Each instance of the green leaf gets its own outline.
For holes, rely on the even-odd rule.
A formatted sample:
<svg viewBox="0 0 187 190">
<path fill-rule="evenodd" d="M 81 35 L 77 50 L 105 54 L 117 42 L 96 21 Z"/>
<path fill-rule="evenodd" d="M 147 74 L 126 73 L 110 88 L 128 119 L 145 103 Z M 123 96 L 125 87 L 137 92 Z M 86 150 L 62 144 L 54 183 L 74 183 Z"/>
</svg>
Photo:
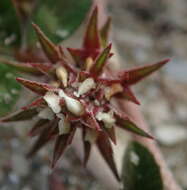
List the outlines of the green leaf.
<svg viewBox="0 0 187 190">
<path fill-rule="evenodd" d="M 21 86 L 19 85 L 15 79 L 17 75 L 15 71 L 13 69 L 6 65 L 0 65 L 0 116 L 2 116 L 11 111 L 12 108 L 15 104 L 19 96 L 21 90 Z"/>
<path fill-rule="evenodd" d="M 151 152 L 145 147 L 137 142 L 131 142 L 128 147 L 123 161 L 123 167 L 122 174 L 123 186 L 124 184 L 123 190 L 163 190 L 163 183 L 161 178 L 160 169 L 155 160 Z"/>
</svg>

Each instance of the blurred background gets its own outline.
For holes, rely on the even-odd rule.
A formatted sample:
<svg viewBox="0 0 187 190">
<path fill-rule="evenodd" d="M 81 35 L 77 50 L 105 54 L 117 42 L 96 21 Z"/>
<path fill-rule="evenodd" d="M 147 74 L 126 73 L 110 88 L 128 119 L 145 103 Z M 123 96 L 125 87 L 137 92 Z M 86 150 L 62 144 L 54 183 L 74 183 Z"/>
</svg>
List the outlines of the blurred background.
<svg viewBox="0 0 187 190">
<path fill-rule="evenodd" d="M 162 70 L 140 84 L 137 85 L 134 89 L 141 103 L 140 108 L 158 143 L 168 165 L 171 169 L 178 183 L 185 189 L 187 189 L 187 153 L 186 149 L 187 137 L 187 27 L 187 0 L 181 0 L 174 1 L 168 0 L 117 0 L 119 1 L 108 0 L 108 5 L 107 10 L 112 19 L 112 39 L 115 43 L 120 56 L 121 67 L 126 68 L 130 68 L 144 64 L 153 63 L 166 58 L 171 58 L 171 62 Z M 57 169 L 51 172 L 50 167 L 50 161 L 52 153 L 52 146 L 45 147 L 31 160 L 25 159 L 25 155 L 33 140 L 26 136 L 29 127 L 29 123 L 18 123 L 13 127 L 10 125 L 2 126 L 0 133 L 0 190 L 49 190 L 106 190 L 108 189 L 102 181 L 98 181 L 91 172 L 83 168 L 79 159 L 73 148 L 68 149 L 59 165 Z M 58 42 L 72 35 L 79 41 L 79 35 L 83 27 L 79 27 L 90 9 L 90 2 L 84 0 L 79 4 L 72 0 L 70 1 L 70 5 L 65 1 L 61 4 L 62 8 L 59 9 L 59 4 L 54 4 L 54 1 L 46 0 L 46 6 L 42 6 L 32 19 L 43 28 L 53 41 Z M 32 31 L 29 35 L 28 40 L 18 34 L 19 26 L 16 22 L 13 9 L 7 0 L 1 0 L 0 7 L 0 55 L 13 56 L 19 57 L 19 53 L 16 49 L 20 43 L 23 50 L 25 47 L 25 42 L 28 41 L 31 45 L 35 43 Z M 18 103 L 13 107 L 20 107 L 24 102 L 20 100 L 18 94 L 20 87 L 12 81 L 7 83 L 7 79 L 13 79 L 16 74 L 3 67 L 0 70 L 1 75 L 0 94 L 0 110 L 3 116 L 9 109 L 9 105 L 14 105 L 17 99 Z M 23 30 L 23 26 L 26 22 L 27 16 L 22 16 L 25 14 L 22 10 L 22 14 L 19 18 L 21 22 L 22 35 L 26 33 Z M 63 43 L 67 45 L 76 43 L 70 38 Z M 27 15 L 34 5 L 26 4 Z M 58 23 L 62 23 L 63 31 Z M 117 158 L 119 152 L 115 152 Z M 78 28 L 76 33 L 73 32 Z M 32 30 L 28 27 L 28 31 Z"/>
</svg>

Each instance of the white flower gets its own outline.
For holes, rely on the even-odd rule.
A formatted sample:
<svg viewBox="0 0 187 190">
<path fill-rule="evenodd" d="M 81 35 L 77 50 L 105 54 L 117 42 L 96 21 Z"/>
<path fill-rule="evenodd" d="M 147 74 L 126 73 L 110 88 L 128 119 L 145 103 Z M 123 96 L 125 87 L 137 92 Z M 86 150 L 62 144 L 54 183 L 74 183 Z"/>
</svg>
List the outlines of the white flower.
<svg viewBox="0 0 187 190">
<path fill-rule="evenodd" d="M 47 92 L 44 97 L 43 97 L 46 102 L 47 102 L 48 106 L 52 109 L 54 113 L 59 113 L 61 111 L 60 102 L 60 97 L 58 96 L 53 92 Z"/>
<path fill-rule="evenodd" d="M 42 118 L 43 119 L 47 119 L 51 120 L 54 119 L 54 114 L 50 108 L 48 107 L 47 107 L 43 109 L 39 112 L 38 117 Z"/>
<path fill-rule="evenodd" d="M 90 90 L 96 87 L 96 85 L 93 79 L 91 78 L 87 78 L 87 79 L 83 81 L 79 87 L 78 92 L 78 96 L 82 95 L 82 94 L 86 93 Z"/>
<path fill-rule="evenodd" d="M 108 112 L 110 113 L 98 112 L 96 116 L 97 120 L 105 122 L 104 123 L 106 128 L 110 128 L 114 125 L 115 121 L 115 118 L 114 118 L 112 113 Z"/>
<path fill-rule="evenodd" d="M 84 108 L 82 104 L 77 100 L 66 95 L 63 90 L 60 90 L 59 92 L 59 96 L 63 98 L 64 98 L 66 106 L 68 110 L 69 111 L 75 115 L 78 116 L 82 115 L 84 112 Z"/>
</svg>

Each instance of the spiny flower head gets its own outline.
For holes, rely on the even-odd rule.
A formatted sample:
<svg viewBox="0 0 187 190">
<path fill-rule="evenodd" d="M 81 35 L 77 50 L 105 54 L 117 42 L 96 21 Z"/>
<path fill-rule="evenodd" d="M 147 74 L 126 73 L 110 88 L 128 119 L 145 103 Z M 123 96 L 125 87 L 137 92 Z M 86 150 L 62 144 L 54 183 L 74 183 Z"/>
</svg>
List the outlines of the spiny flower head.
<svg viewBox="0 0 187 190">
<path fill-rule="evenodd" d="M 112 104 L 111 99 L 126 99 L 135 103 L 139 104 L 130 87 L 138 82 L 164 65 L 169 60 L 166 60 L 150 65 L 129 70 L 124 70 L 117 72 L 110 70 L 110 58 L 113 54 L 111 51 L 111 44 L 108 45 L 108 35 L 110 23 L 110 17 L 101 29 L 98 29 L 97 6 L 93 11 L 89 20 L 83 42 L 83 46 L 79 49 L 71 48 L 64 49 L 62 46 L 53 44 L 45 35 L 37 25 L 33 24 L 35 30 L 44 53 L 49 60 L 45 63 L 22 63 L 1 59 L 1 62 L 12 66 L 22 72 L 31 74 L 38 78 L 37 82 L 17 77 L 17 81 L 30 90 L 37 94 L 38 97 L 30 104 L 24 107 L 19 111 L 1 119 L 1 122 L 22 121 L 31 119 L 37 117 L 37 121 L 31 129 L 29 133 L 30 137 L 38 136 L 38 138 L 28 154 L 30 157 L 50 141 L 55 140 L 54 153 L 52 163 L 53 168 L 62 155 L 64 151 L 71 143 L 77 129 L 82 130 L 82 139 L 84 147 L 84 165 L 88 161 L 92 145 L 95 143 L 103 157 L 119 181 L 119 176 L 114 162 L 111 141 L 116 144 L 115 128 L 119 127 L 144 137 L 152 138 L 153 137 L 140 128 L 128 117 L 126 113 L 120 111 Z M 43 80 L 39 83 L 38 80 Z M 69 57 L 71 54 L 72 58 Z"/>
</svg>

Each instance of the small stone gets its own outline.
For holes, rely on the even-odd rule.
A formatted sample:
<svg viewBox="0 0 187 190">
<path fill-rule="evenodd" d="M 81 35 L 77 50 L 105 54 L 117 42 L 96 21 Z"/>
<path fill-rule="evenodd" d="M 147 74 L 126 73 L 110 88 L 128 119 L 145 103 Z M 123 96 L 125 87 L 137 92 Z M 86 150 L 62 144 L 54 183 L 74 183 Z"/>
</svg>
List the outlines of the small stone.
<svg viewBox="0 0 187 190">
<path fill-rule="evenodd" d="M 185 140 L 187 140 L 187 131 L 186 129 L 181 127 L 182 126 L 177 125 L 171 126 L 173 125 L 161 125 L 155 129 L 155 135 L 160 142 L 165 145 L 171 146 L 181 142 Z"/>
<path fill-rule="evenodd" d="M 13 154 L 12 159 L 12 167 L 14 172 L 19 176 L 26 176 L 29 172 L 29 164 L 28 162 L 22 155 L 18 154 Z"/>
</svg>

